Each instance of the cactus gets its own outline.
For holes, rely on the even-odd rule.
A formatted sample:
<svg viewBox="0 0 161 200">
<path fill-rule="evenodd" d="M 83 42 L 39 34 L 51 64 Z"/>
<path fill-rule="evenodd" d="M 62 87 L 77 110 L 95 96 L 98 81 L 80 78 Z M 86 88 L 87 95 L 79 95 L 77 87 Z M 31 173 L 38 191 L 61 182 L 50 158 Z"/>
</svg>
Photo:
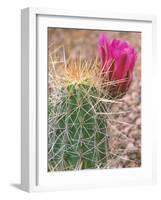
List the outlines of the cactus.
<svg viewBox="0 0 161 200">
<path fill-rule="evenodd" d="M 64 61 L 64 65 L 59 75 L 57 72 L 53 59 L 51 58 L 52 67 L 50 69 L 49 84 L 53 85 L 50 93 L 48 103 L 48 171 L 59 171 L 72 170 L 104 168 L 108 168 L 109 164 L 109 132 L 108 121 L 111 110 L 112 103 L 121 98 L 125 95 L 132 81 L 134 65 L 136 60 L 136 53 L 134 49 L 128 46 L 126 42 L 115 40 L 110 41 L 105 35 L 101 35 L 98 42 L 100 62 L 95 61 L 94 63 L 90 64 L 86 60 L 82 65 L 82 62 L 77 63 Z"/>
<path fill-rule="evenodd" d="M 50 142 L 51 143 L 49 156 L 50 158 L 50 166 L 55 170 L 69 170 L 80 169 L 101 168 L 105 168 L 106 164 L 107 164 L 108 150 L 106 118 L 100 114 L 103 108 L 102 102 L 97 100 L 98 92 L 95 87 L 84 84 L 70 84 L 63 92 L 64 94 L 60 102 L 56 105 L 55 110 L 58 116 L 52 127 L 52 132 L 54 136 Z"/>
</svg>

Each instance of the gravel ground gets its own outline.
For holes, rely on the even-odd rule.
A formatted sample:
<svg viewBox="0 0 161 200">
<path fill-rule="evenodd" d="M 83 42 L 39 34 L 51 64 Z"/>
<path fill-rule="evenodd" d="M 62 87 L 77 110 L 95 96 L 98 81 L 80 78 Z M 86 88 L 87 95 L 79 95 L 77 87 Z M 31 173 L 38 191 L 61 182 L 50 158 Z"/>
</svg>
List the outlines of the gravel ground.
<svg viewBox="0 0 161 200">
<path fill-rule="evenodd" d="M 128 41 L 130 45 L 136 49 L 137 53 L 137 60 L 134 73 L 134 77 L 133 81 L 129 90 L 122 100 L 123 104 L 120 104 L 120 106 L 113 105 L 113 112 L 122 112 L 123 114 L 114 115 L 110 118 L 109 123 L 111 131 L 109 142 L 110 152 L 110 159 L 109 168 L 118 168 L 137 167 L 141 166 L 141 33 L 135 32 L 123 32 L 107 31 L 103 31 L 111 38 L 115 38 L 124 40 Z M 94 59 L 97 54 L 97 39 L 100 31 L 81 30 L 63 29 L 53 29 L 49 28 L 48 34 L 49 54 L 53 51 L 55 47 L 63 46 L 66 52 L 66 56 L 75 59 L 81 54 L 81 59 Z M 62 55 L 60 54 L 57 59 L 61 59 Z"/>
</svg>

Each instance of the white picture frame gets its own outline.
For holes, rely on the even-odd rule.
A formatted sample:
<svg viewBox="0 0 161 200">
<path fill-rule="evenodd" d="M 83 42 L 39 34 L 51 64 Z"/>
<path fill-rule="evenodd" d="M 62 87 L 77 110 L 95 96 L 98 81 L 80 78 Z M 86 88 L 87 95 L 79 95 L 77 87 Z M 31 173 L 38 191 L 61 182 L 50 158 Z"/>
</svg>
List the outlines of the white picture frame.
<svg viewBox="0 0 161 200">
<path fill-rule="evenodd" d="M 122 185 L 151 184 L 156 182 L 156 168 L 155 133 L 151 131 L 155 120 L 152 116 L 152 106 L 151 96 L 148 91 L 153 89 L 148 79 L 152 80 L 151 75 L 152 71 L 151 66 L 155 69 L 156 27 L 156 20 L 154 15 L 145 16 L 125 14 L 115 14 L 98 12 L 94 13 L 58 10 L 39 8 L 24 8 L 21 13 L 21 47 L 22 51 L 21 58 L 21 186 L 23 190 L 31 192 L 36 191 L 49 191 L 71 189 L 104 187 L 116 185 Z M 48 119 L 46 117 L 47 108 L 43 105 L 47 105 L 46 95 L 47 89 L 47 62 L 47 35 L 46 27 L 60 27 L 100 29 L 108 29 L 124 31 L 122 30 L 142 31 L 142 72 L 143 76 L 142 89 L 142 159 L 142 165 L 140 168 L 124 169 L 81 171 L 59 172 L 53 173 L 49 175 L 47 171 L 47 123 L 41 123 Z"/>
</svg>

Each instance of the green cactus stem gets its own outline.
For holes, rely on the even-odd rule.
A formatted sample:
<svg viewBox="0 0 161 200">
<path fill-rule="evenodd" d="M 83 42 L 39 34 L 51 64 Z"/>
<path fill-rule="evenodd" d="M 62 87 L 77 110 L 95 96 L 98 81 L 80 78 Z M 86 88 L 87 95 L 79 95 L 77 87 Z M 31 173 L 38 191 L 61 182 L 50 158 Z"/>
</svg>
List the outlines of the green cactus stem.
<svg viewBox="0 0 161 200">
<path fill-rule="evenodd" d="M 62 96 L 56 105 L 52 106 L 52 102 L 50 101 L 49 109 L 50 107 L 49 120 L 50 122 L 48 127 L 49 131 L 49 141 L 48 158 L 49 162 L 48 167 L 49 171 L 79 170 L 83 169 L 106 168 L 107 164 L 108 152 L 108 138 L 107 121 L 105 115 L 101 115 L 104 109 L 104 104 L 99 101 L 97 97 L 99 95 L 97 90 L 94 86 L 90 86 L 86 84 L 81 84 L 75 83 L 67 86 L 62 92 Z"/>
</svg>

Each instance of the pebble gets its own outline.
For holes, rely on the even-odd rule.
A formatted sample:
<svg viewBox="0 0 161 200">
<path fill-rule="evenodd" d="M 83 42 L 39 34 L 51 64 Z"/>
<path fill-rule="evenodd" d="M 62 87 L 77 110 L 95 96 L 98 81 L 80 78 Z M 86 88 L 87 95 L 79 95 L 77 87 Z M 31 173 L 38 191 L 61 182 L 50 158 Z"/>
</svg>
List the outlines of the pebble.
<svg viewBox="0 0 161 200">
<path fill-rule="evenodd" d="M 141 126 L 141 118 L 137 118 L 135 122 L 137 126 Z"/>
<path fill-rule="evenodd" d="M 119 145 L 119 146 L 121 149 L 125 149 L 127 145 L 127 141 L 125 140 L 123 141 L 121 141 Z"/>
<path fill-rule="evenodd" d="M 133 153 L 134 154 L 130 154 L 129 157 L 131 160 L 135 160 L 137 157 L 137 155 Z"/>
<path fill-rule="evenodd" d="M 129 149 L 130 151 L 134 149 L 135 147 L 133 143 L 128 143 L 127 147 L 128 151 Z"/>
<path fill-rule="evenodd" d="M 133 139 L 138 140 L 140 137 L 139 131 L 135 130 L 134 131 L 130 133 L 130 137 L 135 138 Z"/>
<path fill-rule="evenodd" d="M 138 96 L 137 92 L 133 92 L 132 95 L 132 99 L 135 100 L 139 97 Z"/>
<path fill-rule="evenodd" d="M 133 144 L 135 143 L 135 139 L 134 138 L 130 138 L 127 140 Z"/>
</svg>

